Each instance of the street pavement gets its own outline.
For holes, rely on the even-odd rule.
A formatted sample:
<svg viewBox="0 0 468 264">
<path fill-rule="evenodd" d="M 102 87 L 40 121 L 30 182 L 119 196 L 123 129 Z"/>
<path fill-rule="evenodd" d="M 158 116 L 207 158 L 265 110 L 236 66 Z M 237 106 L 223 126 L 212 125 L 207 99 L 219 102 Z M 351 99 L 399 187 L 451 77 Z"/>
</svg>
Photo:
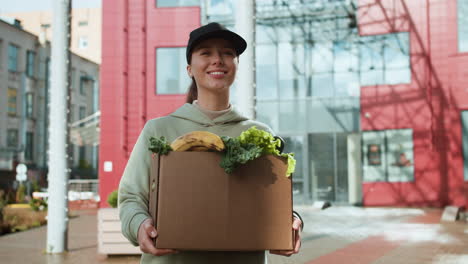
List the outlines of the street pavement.
<svg viewBox="0 0 468 264">
<path fill-rule="evenodd" d="M 358 264 L 382 264 L 392 263 L 413 264 L 432 263 L 437 264 L 468 263 L 468 222 L 440 222 L 442 211 L 438 209 L 388 208 L 331 207 L 325 210 L 320 210 L 307 206 L 298 206 L 294 208 L 300 212 L 304 219 L 303 245 L 300 253 L 291 257 L 285 257 L 274 255 L 268 255 L 268 264 L 304 263 L 309 264 L 337 263 Z M 79 216 L 70 220 L 69 231 L 69 252 L 58 255 L 49 255 L 44 253 L 47 230 L 45 226 L 23 232 L 7 235 L 0 237 L 0 263 L 62 264 L 83 263 L 115 264 L 122 263 L 135 264 L 139 263 L 139 256 L 105 256 L 97 254 L 97 223 L 96 210 L 84 210 L 79 212 Z"/>
</svg>

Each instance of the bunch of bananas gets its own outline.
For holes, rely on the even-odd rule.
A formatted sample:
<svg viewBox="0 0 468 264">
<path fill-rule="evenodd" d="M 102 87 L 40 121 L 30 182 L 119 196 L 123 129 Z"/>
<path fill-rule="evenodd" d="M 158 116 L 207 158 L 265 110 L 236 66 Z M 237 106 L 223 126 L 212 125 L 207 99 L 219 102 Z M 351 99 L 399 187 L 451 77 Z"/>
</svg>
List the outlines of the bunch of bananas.
<svg viewBox="0 0 468 264">
<path fill-rule="evenodd" d="M 221 138 L 217 135 L 210 132 L 204 131 L 194 131 L 183 135 L 175 139 L 171 144 L 171 148 L 175 151 L 223 151 L 225 147 L 224 143 Z"/>
</svg>

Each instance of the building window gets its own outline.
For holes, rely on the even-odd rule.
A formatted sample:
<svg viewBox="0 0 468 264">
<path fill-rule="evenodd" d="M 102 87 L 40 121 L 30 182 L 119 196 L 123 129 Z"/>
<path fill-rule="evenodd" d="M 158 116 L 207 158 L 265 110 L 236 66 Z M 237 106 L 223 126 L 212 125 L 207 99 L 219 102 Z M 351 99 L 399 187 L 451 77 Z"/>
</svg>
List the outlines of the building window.
<svg viewBox="0 0 468 264">
<path fill-rule="evenodd" d="M 186 64 L 185 47 L 181 48 L 160 48 L 156 49 L 156 94 L 182 94 L 186 93 L 191 80 L 188 76 L 185 70 Z"/>
<path fill-rule="evenodd" d="M 210 19 L 210 21 L 230 21 L 234 19 L 235 18 L 236 10 L 234 0 L 222 0 L 224 1 L 216 0 L 209 0 L 207 6 L 206 10 L 206 14 Z"/>
<path fill-rule="evenodd" d="M 8 49 L 8 70 L 11 72 L 17 72 L 18 70 L 18 52 L 19 48 L 15 45 L 11 44 L 9 44 Z"/>
<path fill-rule="evenodd" d="M 0 39 L 0 70 L 4 69 L 3 68 L 3 41 L 4 40 Z"/>
<path fill-rule="evenodd" d="M 81 49 L 86 49 L 88 46 L 88 37 L 86 36 L 80 36 L 78 40 L 78 48 Z"/>
<path fill-rule="evenodd" d="M 34 97 L 33 93 L 27 93 L 26 96 L 26 117 L 29 118 L 33 118 L 34 102 Z"/>
<path fill-rule="evenodd" d="M 174 7 L 193 6 L 199 6 L 200 4 L 200 0 L 156 0 L 156 6 L 159 7 Z"/>
<path fill-rule="evenodd" d="M 16 148 L 18 145 L 18 130 L 16 129 L 8 129 L 7 132 L 7 144 L 5 144 L 9 147 Z"/>
<path fill-rule="evenodd" d="M 458 0 L 457 13 L 458 11 L 458 43 L 459 51 L 462 52 L 468 52 L 468 1 L 464 0 Z"/>
<path fill-rule="evenodd" d="M 33 133 L 31 132 L 27 132 L 26 135 L 26 142 L 25 155 L 25 159 L 29 161 L 32 161 L 33 159 L 33 148 L 34 144 L 33 143 Z"/>
<path fill-rule="evenodd" d="M 13 88 L 8 88 L 8 114 L 12 115 L 16 115 L 17 113 L 17 89 Z"/>
<path fill-rule="evenodd" d="M 84 106 L 80 106 L 79 109 L 79 118 L 80 120 L 85 118 L 86 116 L 86 108 Z"/>
<path fill-rule="evenodd" d="M 373 85 L 377 85 L 411 83 L 410 55 L 409 50 L 409 35 L 406 31 L 402 33 L 380 35 L 360 37 L 360 69 L 361 77 L 360 82 L 362 86 Z"/>
<path fill-rule="evenodd" d="M 85 95 L 90 92 L 92 92 L 89 94 L 92 94 L 94 82 L 95 81 L 93 77 L 91 76 L 86 75 L 86 73 L 81 73 L 80 82 L 80 93 L 81 95 Z"/>
<path fill-rule="evenodd" d="M 79 27 L 84 26 L 88 26 L 88 21 L 79 21 L 78 24 L 78 26 L 81 26 Z"/>
<path fill-rule="evenodd" d="M 26 71 L 26 75 L 29 77 L 34 77 L 35 75 L 35 70 L 34 72 L 35 66 L 35 61 L 36 53 L 33 51 L 29 51 L 28 49 L 27 54 L 27 61 L 26 66 L 27 64 Z"/>
<path fill-rule="evenodd" d="M 74 69 L 73 67 L 71 70 L 70 82 L 70 86 L 72 90 L 75 89 L 76 72 L 76 71 L 75 67 Z"/>
<path fill-rule="evenodd" d="M 468 181 L 468 111 L 462 111 L 461 114 L 461 118 L 462 138 L 463 158 L 464 164 L 464 177 L 465 181 Z"/>
<path fill-rule="evenodd" d="M 414 181 L 414 159 L 413 150 L 412 129 L 399 129 L 397 130 L 371 131 L 363 132 L 362 136 L 363 168 L 365 182 L 405 182 Z"/>
</svg>

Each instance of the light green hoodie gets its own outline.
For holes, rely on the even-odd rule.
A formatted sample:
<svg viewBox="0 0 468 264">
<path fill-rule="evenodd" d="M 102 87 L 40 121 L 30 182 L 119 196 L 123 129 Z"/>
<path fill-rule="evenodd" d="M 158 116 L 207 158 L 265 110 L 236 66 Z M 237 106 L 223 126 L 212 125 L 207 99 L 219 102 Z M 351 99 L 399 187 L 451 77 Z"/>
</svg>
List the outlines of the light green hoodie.
<svg viewBox="0 0 468 264">
<path fill-rule="evenodd" d="M 139 226 L 145 219 L 150 218 L 148 211 L 149 180 L 151 153 L 148 149 L 151 136 L 157 137 L 164 136 L 171 143 L 175 138 L 192 131 L 208 131 L 221 136 L 237 137 L 244 131 L 253 126 L 272 133 L 271 129 L 264 124 L 251 120 L 237 113 L 234 109 L 212 120 L 191 104 L 185 104 L 169 116 L 155 119 L 148 121 L 142 131 L 134 147 L 120 182 L 119 191 L 119 213 L 124 236 L 134 245 L 138 245 L 137 235 Z M 264 263 L 265 257 L 265 252 L 227 252 L 183 251 L 177 254 L 158 257 L 148 254 L 142 254 L 141 263 L 169 263 L 174 264 L 181 263 L 185 264 L 198 263 L 202 264 L 213 263 L 231 263 L 254 264 Z"/>
</svg>

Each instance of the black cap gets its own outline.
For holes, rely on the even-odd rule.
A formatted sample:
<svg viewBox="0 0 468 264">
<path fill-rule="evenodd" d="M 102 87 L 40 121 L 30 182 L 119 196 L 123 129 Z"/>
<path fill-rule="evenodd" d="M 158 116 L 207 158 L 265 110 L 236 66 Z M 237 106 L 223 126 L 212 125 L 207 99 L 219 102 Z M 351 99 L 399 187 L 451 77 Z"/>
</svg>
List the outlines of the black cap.
<svg viewBox="0 0 468 264">
<path fill-rule="evenodd" d="M 194 30 L 190 33 L 190 37 L 187 45 L 186 54 L 187 63 L 189 63 L 191 54 L 194 47 L 202 41 L 211 38 L 221 38 L 226 40 L 233 44 L 233 46 L 238 56 L 246 50 L 247 44 L 243 38 L 237 34 L 227 29 L 219 23 L 213 22 L 206 25 L 200 27 Z"/>
</svg>

